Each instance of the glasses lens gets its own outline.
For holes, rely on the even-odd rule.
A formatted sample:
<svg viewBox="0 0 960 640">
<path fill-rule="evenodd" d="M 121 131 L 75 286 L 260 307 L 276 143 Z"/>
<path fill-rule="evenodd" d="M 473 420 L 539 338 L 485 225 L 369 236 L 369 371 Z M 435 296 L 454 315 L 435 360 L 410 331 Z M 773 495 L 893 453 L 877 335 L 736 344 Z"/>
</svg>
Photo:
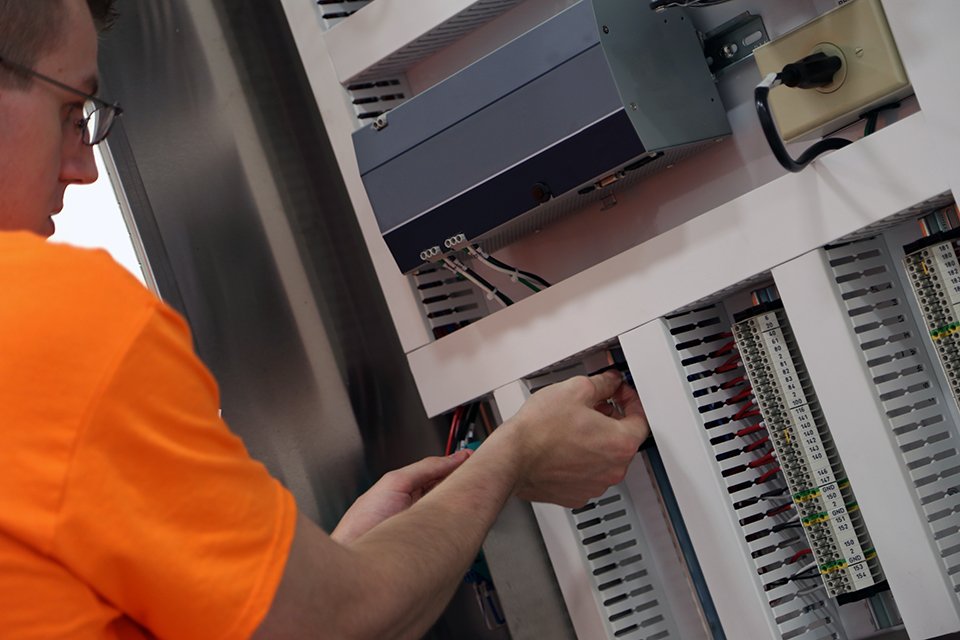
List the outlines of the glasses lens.
<svg viewBox="0 0 960 640">
<path fill-rule="evenodd" d="M 87 101 L 85 105 L 85 111 L 87 119 L 85 128 L 83 132 L 83 143 L 93 146 L 100 143 L 106 138 L 110 131 L 115 120 L 117 111 L 113 106 L 99 106 L 91 101 Z"/>
</svg>

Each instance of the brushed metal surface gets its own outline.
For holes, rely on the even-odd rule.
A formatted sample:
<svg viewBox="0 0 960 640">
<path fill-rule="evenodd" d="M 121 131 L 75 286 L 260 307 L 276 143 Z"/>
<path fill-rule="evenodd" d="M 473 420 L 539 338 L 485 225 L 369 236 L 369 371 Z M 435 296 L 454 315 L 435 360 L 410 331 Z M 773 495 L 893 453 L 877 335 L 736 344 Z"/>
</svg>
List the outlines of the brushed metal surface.
<svg viewBox="0 0 960 640">
<path fill-rule="evenodd" d="M 188 318 L 198 353 L 220 382 L 224 418 L 256 457 L 293 492 L 301 511 L 330 530 L 351 501 L 385 471 L 439 451 L 441 426 L 426 419 L 369 260 L 324 129 L 279 3 L 250 0 L 165 0 L 148 3 L 122 3 L 122 19 L 102 43 L 103 94 L 122 103 L 126 113 L 110 148 L 163 297 Z M 428 638 L 504 638 L 507 632 L 486 632 L 469 589 L 462 589 Z"/>
</svg>

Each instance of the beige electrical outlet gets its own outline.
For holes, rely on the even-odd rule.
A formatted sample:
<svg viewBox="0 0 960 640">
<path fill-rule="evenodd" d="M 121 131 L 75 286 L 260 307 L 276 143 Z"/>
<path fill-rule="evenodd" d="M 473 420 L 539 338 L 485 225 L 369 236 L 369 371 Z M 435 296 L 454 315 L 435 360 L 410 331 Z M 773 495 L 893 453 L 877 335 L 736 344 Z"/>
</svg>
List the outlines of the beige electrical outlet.
<svg viewBox="0 0 960 640">
<path fill-rule="evenodd" d="M 841 57 L 843 65 L 833 85 L 820 89 L 802 89 L 779 86 L 770 92 L 770 106 L 784 141 L 791 141 L 805 137 L 818 137 L 852 123 L 866 111 L 910 95 L 912 90 L 883 11 L 880 0 L 853 0 L 755 50 L 754 55 L 762 76 L 780 71 L 785 65 L 819 51 Z"/>
</svg>

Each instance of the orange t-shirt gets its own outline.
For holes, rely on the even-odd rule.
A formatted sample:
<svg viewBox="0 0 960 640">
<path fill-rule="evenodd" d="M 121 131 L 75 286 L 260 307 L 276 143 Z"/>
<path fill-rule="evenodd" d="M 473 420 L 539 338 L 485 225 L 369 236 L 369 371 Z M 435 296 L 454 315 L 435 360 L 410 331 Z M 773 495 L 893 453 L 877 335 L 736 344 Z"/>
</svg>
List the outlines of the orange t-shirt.
<svg viewBox="0 0 960 640">
<path fill-rule="evenodd" d="M 295 526 L 296 510 L 291 495 L 256 462 L 218 417 L 219 398 L 215 381 L 194 354 L 186 323 L 103 253 L 50 244 L 28 233 L 0 233 L 0 638 L 167 638 L 207 640 L 250 637 L 268 611 L 285 566 Z"/>
</svg>

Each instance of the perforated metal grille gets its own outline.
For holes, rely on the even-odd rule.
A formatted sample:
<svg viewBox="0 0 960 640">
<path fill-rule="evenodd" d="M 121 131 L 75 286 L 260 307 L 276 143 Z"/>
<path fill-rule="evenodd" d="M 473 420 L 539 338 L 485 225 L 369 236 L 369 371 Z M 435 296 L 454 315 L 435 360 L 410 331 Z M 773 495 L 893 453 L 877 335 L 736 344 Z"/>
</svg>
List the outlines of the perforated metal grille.
<svg viewBox="0 0 960 640">
<path fill-rule="evenodd" d="M 581 508 L 570 511 L 569 515 L 594 586 L 593 592 L 603 616 L 609 638 L 629 640 L 660 640 L 668 638 L 679 638 L 662 588 L 650 563 L 650 552 L 625 486 L 619 485 L 608 490 L 604 495 Z"/>
<path fill-rule="evenodd" d="M 750 395 L 745 391 L 744 372 L 732 344 L 731 324 L 722 305 L 717 304 L 667 318 L 681 364 L 702 420 L 704 437 L 710 443 L 717 462 L 717 475 L 729 494 L 731 508 L 742 528 L 744 544 L 752 559 L 751 570 L 770 604 L 770 617 L 784 639 L 802 638 L 806 640 L 844 637 L 835 606 L 827 597 L 821 580 L 791 581 L 787 579 L 810 560 L 808 555 L 799 555 L 809 546 L 791 508 L 785 507 L 790 501 L 783 475 L 772 466 L 750 466 L 766 453 L 759 419 L 749 408 Z"/>
<path fill-rule="evenodd" d="M 944 392 L 934 372 L 934 366 L 922 341 L 926 339 L 910 312 L 905 296 L 912 295 L 904 289 L 898 276 L 898 269 L 881 237 L 876 237 L 851 244 L 828 249 L 827 255 L 852 328 L 856 336 L 892 433 L 901 451 L 903 462 L 912 480 L 934 539 L 941 554 L 946 572 L 956 592 L 960 592 L 960 443 L 948 409 L 944 404 Z"/>
<path fill-rule="evenodd" d="M 328 29 L 340 22 L 371 2 L 373 0 L 350 0 L 346 1 L 328 0 L 317 0 L 318 7 L 321 13 L 324 28 Z"/>
<path fill-rule="evenodd" d="M 448 20 L 438 25 L 389 56 L 351 79 L 351 82 L 401 74 L 419 61 L 454 42 L 518 4 L 522 0 L 480 0 Z"/>
<path fill-rule="evenodd" d="M 353 106 L 357 128 L 367 125 L 379 116 L 402 104 L 411 95 L 405 78 L 401 76 L 351 83 L 346 88 Z"/>
<path fill-rule="evenodd" d="M 436 337 L 441 337 L 461 327 L 485 316 L 489 310 L 482 296 L 474 286 L 466 281 L 458 278 L 451 272 L 441 268 L 430 266 L 422 269 L 411 276 L 419 298 L 426 319 Z"/>
</svg>

